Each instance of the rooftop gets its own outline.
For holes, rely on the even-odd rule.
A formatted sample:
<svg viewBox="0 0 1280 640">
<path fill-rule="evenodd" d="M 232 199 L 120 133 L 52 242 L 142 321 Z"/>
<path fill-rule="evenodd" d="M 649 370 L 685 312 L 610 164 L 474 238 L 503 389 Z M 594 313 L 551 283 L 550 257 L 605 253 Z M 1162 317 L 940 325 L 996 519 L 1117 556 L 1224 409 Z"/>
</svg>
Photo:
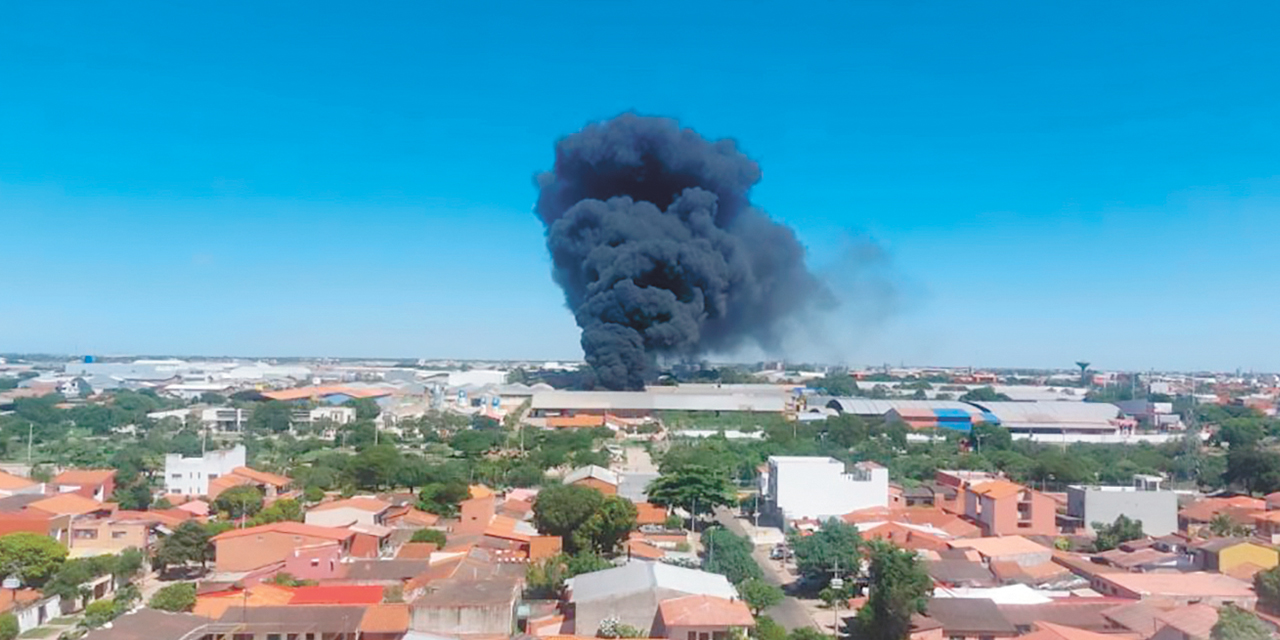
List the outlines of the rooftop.
<svg viewBox="0 0 1280 640">
<path fill-rule="evenodd" d="M 571 594 L 570 601 L 577 603 L 648 591 L 660 588 L 691 594 L 708 595 L 731 599 L 737 597 L 737 592 L 724 576 L 717 574 L 660 563 L 640 561 L 634 561 L 622 566 L 579 575 L 568 581 Z"/>
<path fill-rule="evenodd" d="M 85 640 L 154 640 L 158 638 L 178 640 L 208 625 L 210 621 L 206 618 L 186 613 L 170 613 L 148 608 L 144 608 L 134 612 L 123 615 L 112 622 L 109 628 L 105 627 L 91 631 L 85 636 Z"/>
<path fill-rule="evenodd" d="M 753 627 L 754 620 L 747 605 L 741 601 L 703 595 L 693 595 L 663 601 L 659 605 L 659 614 L 667 627 L 706 626 Z"/>
<path fill-rule="evenodd" d="M 326 385 L 295 388 L 265 392 L 261 394 L 268 399 L 282 401 L 289 401 L 318 398 L 330 395 L 345 395 L 355 398 L 372 398 L 388 396 L 392 393 L 389 389 L 365 388 L 359 388 L 336 385 Z"/>
<path fill-rule="evenodd" d="M 320 585 L 295 587 L 293 596 L 289 602 L 290 605 L 364 605 L 381 603 L 383 595 L 383 587 L 376 585 Z"/>
<path fill-rule="evenodd" d="M 942 625 L 944 636 L 981 636 L 988 635 L 1011 636 L 1017 635 L 1017 628 L 1003 616 L 994 602 L 990 599 L 970 598 L 932 598 L 927 605 L 927 615 Z"/>
<path fill-rule="evenodd" d="M 371 513 L 380 513 L 392 507 L 392 505 L 376 498 L 359 496 L 320 504 L 314 507 L 309 511 L 316 512 L 320 512 L 337 509 L 350 508 Z"/>
<path fill-rule="evenodd" d="M 602 481 L 612 485 L 617 486 L 620 482 L 620 478 L 617 473 L 605 468 L 595 465 L 588 465 L 573 470 L 564 477 L 563 481 L 566 485 L 582 481 L 590 478 Z"/>
<path fill-rule="evenodd" d="M 1217 573 L 1197 572 L 1168 574 L 1158 573 L 1138 573 L 1117 572 L 1102 575 L 1098 578 L 1143 596 L 1187 597 L 1253 597 L 1252 585 L 1231 577 Z"/>
<path fill-rule="evenodd" d="M 952 540 L 948 543 L 952 548 L 963 549 L 972 549 L 989 558 L 1027 554 L 1044 553 L 1048 554 L 1052 552 L 1050 548 L 1039 544 L 1021 536 L 1001 536 L 999 537 L 990 537 Z"/>
<path fill-rule="evenodd" d="M 56 485 L 66 485 L 95 486 L 104 484 L 112 478 L 117 472 L 113 469 L 73 469 L 62 472 L 53 478 L 52 483 Z"/>
<path fill-rule="evenodd" d="M 104 505 L 96 500 L 73 493 L 63 493 L 32 502 L 26 506 L 57 515 L 81 515 L 103 509 Z"/>
<path fill-rule="evenodd" d="M 332 540 L 344 540 L 354 535 L 354 532 L 348 529 L 324 527 L 296 522 L 286 521 L 246 528 L 228 530 L 213 537 L 212 541 L 217 541 L 247 536 L 258 535 L 269 533 L 302 536 Z"/>
</svg>

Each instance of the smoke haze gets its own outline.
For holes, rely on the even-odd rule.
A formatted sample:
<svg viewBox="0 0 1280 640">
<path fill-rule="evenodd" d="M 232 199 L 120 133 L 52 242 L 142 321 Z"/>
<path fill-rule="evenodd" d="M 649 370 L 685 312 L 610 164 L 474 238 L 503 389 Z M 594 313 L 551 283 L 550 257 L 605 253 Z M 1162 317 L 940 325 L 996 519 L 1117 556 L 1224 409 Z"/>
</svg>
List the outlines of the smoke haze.
<svg viewBox="0 0 1280 640">
<path fill-rule="evenodd" d="M 828 290 L 805 266 L 805 252 L 791 229 L 774 221 L 749 202 L 749 189 L 761 179 L 760 168 L 729 140 L 710 141 L 668 119 L 625 114 L 590 126 L 557 142 L 554 169 L 536 176 L 540 194 L 536 211 L 546 227 L 546 242 L 553 261 L 553 273 L 582 332 L 581 345 L 600 385 L 613 389 L 639 389 L 652 377 L 657 357 L 695 357 L 708 353 L 727 353 L 748 345 L 775 352 L 784 341 L 788 318 L 831 300 Z"/>
</svg>

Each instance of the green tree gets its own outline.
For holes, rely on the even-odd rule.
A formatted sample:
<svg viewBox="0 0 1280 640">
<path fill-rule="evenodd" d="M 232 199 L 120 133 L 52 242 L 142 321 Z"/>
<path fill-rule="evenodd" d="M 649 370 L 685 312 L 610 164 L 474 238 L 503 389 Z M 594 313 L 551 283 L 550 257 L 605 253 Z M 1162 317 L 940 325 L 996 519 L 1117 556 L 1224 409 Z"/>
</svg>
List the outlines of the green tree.
<svg viewBox="0 0 1280 640">
<path fill-rule="evenodd" d="M 823 377 L 809 382 L 808 386 L 812 388 L 824 389 L 828 395 L 843 397 L 859 396 L 861 393 L 855 379 L 847 373 L 843 372 L 829 374 Z"/>
<path fill-rule="evenodd" d="M 1248 525 L 1238 524 L 1227 514 L 1223 513 L 1219 513 L 1214 516 L 1208 524 L 1207 528 L 1212 535 L 1218 537 L 1246 536 L 1251 535 L 1252 531 Z"/>
<path fill-rule="evenodd" d="M 136 547 L 129 547 L 121 552 L 117 557 L 111 571 L 118 585 L 123 585 L 142 573 L 145 566 L 145 554 Z"/>
<path fill-rule="evenodd" d="M 756 640 L 787 640 L 787 633 L 784 627 L 768 616 L 762 616 L 756 615 L 756 625 L 752 637 Z"/>
<path fill-rule="evenodd" d="M 565 580 L 569 577 L 564 556 L 554 556 L 529 564 L 526 570 L 526 593 L 529 598 L 542 599 L 557 599 L 561 597 L 565 584 Z"/>
<path fill-rule="evenodd" d="M 781 588 L 766 581 L 761 578 L 751 578 L 737 585 L 737 589 L 742 599 L 748 606 L 754 615 L 758 616 L 765 610 L 782 602 L 784 594 Z"/>
<path fill-rule="evenodd" d="M 1228 605 L 1218 609 L 1218 619 L 1211 630 L 1210 636 L 1211 640 L 1269 640 L 1272 636 L 1267 626 L 1251 612 L 1243 610 L 1233 605 Z"/>
<path fill-rule="evenodd" d="M 612 568 L 614 566 L 608 560 L 596 554 L 588 552 L 581 552 L 571 556 L 567 556 L 565 562 L 567 577 L 572 577 L 578 575 Z"/>
<path fill-rule="evenodd" d="M 1256 446 L 1266 434 L 1261 420 L 1254 418 L 1233 418 L 1223 421 L 1215 435 L 1215 439 L 1218 443 L 1225 444 L 1231 448 Z"/>
<path fill-rule="evenodd" d="M 175 583 L 162 588 L 154 594 L 148 604 L 150 608 L 173 612 L 181 612 L 190 611 L 196 603 L 196 591 L 194 583 Z"/>
<path fill-rule="evenodd" d="M 460 503 L 470 497 L 470 491 L 468 485 L 460 481 L 452 480 L 444 483 L 432 483 L 424 486 L 420 492 L 417 507 L 422 510 L 444 517 L 451 517 L 458 514 Z"/>
<path fill-rule="evenodd" d="M 447 542 L 447 538 L 445 533 L 441 531 L 433 529 L 428 529 L 424 528 L 416 531 L 412 534 L 410 541 L 417 543 L 435 543 L 439 548 L 443 548 Z"/>
<path fill-rule="evenodd" d="M 209 530 L 196 521 L 188 520 L 177 526 L 171 535 L 161 540 L 154 555 L 153 563 L 160 570 L 197 563 L 203 568 L 212 556 Z"/>
<path fill-rule="evenodd" d="M 567 552 L 573 553 L 577 548 L 574 532 L 596 513 L 604 501 L 604 496 L 596 490 L 581 486 L 560 484 L 545 488 L 538 493 L 533 506 L 533 521 L 539 532 L 544 534 L 560 536 Z"/>
<path fill-rule="evenodd" d="M 700 465 L 687 465 L 672 473 L 667 473 L 654 480 L 647 489 L 648 500 L 652 503 L 667 507 L 679 507 L 687 510 L 696 517 L 700 514 L 711 513 L 716 506 L 730 507 L 736 504 L 736 493 L 732 483 L 726 475 Z"/>
<path fill-rule="evenodd" d="M 1122 543 L 1142 538 L 1144 534 L 1141 520 L 1133 520 L 1124 515 L 1120 515 L 1111 525 L 1098 522 L 1091 523 L 1096 533 L 1093 545 L 1095 552 L 1103 552 L 1116 548 Z"/>
<path fill-rule="evenodd" d="M 366 448 L 357 454 L 354 462 L 356 485 L 363 489 L 377 490 L 392 485 L 401 463 L 402 457 L 395 445 L 387 444 L 380 444 Z"/>
<path fill-rule="evenodd" d="M 213 392 L 203 392 L 198 399 L 200 403 L 213 405 L 217 406 L 226 404 L 227 398 L 220 394 Z"/>
<path fill-rule="evenodd" d="M 838 562 L 842 573 L 855 570 L 861 563 L 861 553 L 864 543 L 856 526 L 832 518 L 809 536 L 791 535 L 789 540 L 798 571 L 812 581 L 825 583 L 831 576 Z"/>
<path fill-rule="evenodd" d="M 809 627 L 801 627 L 791 631 L 787 636 L 788 640 L 828 640 L 827 636 L 815 628 Z"/>
<path fill-rule="evenodd" d="M 1280 612 L 1280 565 L 1254 574 L 1254 587 L 1257 594 L 1260 608 L 1268 612 Z"/>
<path fill-rule="evenodd" d="M 969 437 L 975 451 L 983 452 L 1006 451 L 1013 447 L 1013 441 L 1012 436 L 1008 429 L 1001 426 L 984 422 L 978 422 L 973 425 Z"/>
<path fill-rule="evenodd" d="M 868 543 L 869 557 L 869 580 L 870 588 L 865 605 L 861 608 L 853 622 L 854 637 L 858 640 L 906 640 L 910 637 L 911 617 L 924 612 L 933 588 L 932 581 L 915 552 L 899 548 L 887 542 L 877 540 Z"/>
<path fill-rule="evenodd" d="M 343 406 L 355 408 L 357 420 L 367 420 L 371 421 L 377 418 L 382 411 L 376 401 L 371 398 L 357 398 L 346 401 Z"/>
<path fill-rule="evenodd" d="M 302 507 L 296 500 L 289 498 L 283 498 L 275 501 L 270 506 L 263 509 L 247 522 L 249 526 L 257 526 L 270 523 L 291 521 L 300 522 L 304 520 L 304 513 Z"/>
<path fill-rule="evenodd" d="M 748 580 L 762 578 L 763 574 L 752 555 L 753 545 L 749 539 L 737 535 L 723 527 L 716 526 L 706 529 L 700 537 L 705 556 L 703 570 L 723 575 L 732 583 L 737 584 Z"/>
<path fill-rule="evenodd" d="M 305 488 L 303 495 L 305 501 L 312 504 L 317 503 L 323 500 L 325 496 L 324 490 L 317 486 L 312 485 Z"/>
<path fill-rule="evenodd" d="M 991 386 L 985 386 L 972 389 L 960 396 L 959 400 L 967 402 L 983 402 L 1010 401 L 1011 397 L 1005 394 L 997 392 Z"/>
<path fill-rule="evenodd" d="M 50 537 L 31 532 L 15 532 L 0 537 L 0 576 L 16 575 L 27 587 L 40 588 L 59 570 L 67 555 L 67 549 Z"/>
<path fill-rule="evenodd" d="M 215 507 L 219 510 L 228 513 L 234 520 L 254 515 L 260 511 L 263 505 L 263 494 L 256 486 L 248 485 L 242 485 L 229 488 L 221 492 L 214 501 Z"/>
<path fill-rule="evenodd" d="M 0 640 L 14 640 L 18 637 L 20 630 L 18 619 L 13 613 L 4 613 L 0 615 Z"/>
<path fill-rule="evenodd" d="M 612 554 L 635 528 L 638 512 L 633 502 L 618 496 L 608 496 L 598 505 L 596 509 L 572 534 L 574 549 L 586 549 L 602 554 Z"/>
<path fill-rule="evenodd" d="M 116 618 L 119 614 L 117 611 L 117 606 L 113 599 L 101 599 L 91 603 L 84 608 L 81 624 L 86 628 L 93 629 L 100 627 Z"/>
<path fill-rule="evenodd" d="M 1227 469 L 1222 479 L 1229 484 L 1240 486 L 1250 493 L 1268 493 L 1280 488 L 1280 454 L 1262 449 L 1256 446 L 1231 447 L 1227 456 Z"/>
<path fill-rule="evenodd" d="M 255 406 L 251 412 L 248 426 L 251 431 L 261 434 L 275 434 L 289 431 L 292 419 L 293 404 L 272 400 Z"/>
</svg>

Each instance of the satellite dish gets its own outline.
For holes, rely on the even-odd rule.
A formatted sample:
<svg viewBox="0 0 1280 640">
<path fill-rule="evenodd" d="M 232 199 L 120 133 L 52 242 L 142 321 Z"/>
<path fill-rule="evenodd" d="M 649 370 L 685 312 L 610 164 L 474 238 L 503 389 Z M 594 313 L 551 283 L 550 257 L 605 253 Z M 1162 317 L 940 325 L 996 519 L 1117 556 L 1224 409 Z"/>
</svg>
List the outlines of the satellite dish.
<svg viewBox="0 0 1280 640">
<path fill-rule="evenodd" d="M 22 585 L 21 581 L 16 576 L 9 576 L 0 581 L 0 587 L 7 589 L 14 590 L 19 589 Z"/>
</svg>

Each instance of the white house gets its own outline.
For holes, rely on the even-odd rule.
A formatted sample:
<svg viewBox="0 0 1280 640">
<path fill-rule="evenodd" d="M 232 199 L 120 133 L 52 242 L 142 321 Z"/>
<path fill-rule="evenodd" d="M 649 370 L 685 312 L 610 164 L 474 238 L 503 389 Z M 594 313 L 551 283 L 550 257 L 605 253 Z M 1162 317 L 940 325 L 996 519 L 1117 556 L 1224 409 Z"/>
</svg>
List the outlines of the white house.
<svg viewBox="0 0 1280 640">
<path fill-rule="evenodd" d="M 244 445 L 238 445 L 232 449 L 206 452 L 202 457 L 184 457 L 179 454 L 168 454 L 165 458 L 165 485 L 167 493 L 190 495 L 207 495 L 209 487 L 209 481 L 232 472 L 237 467 L 246 466 L 246 451 Z"/>
<path fill-rule="evenodd" d="M 888 469 L 873 462 L 860 462 L 847 469 L 844 463 L 830 457 L 806 456 L 771 456 L 768 460 L 768 470 L 761 475 L 761 497 L 766 501 L 761 509 L 779 516 L 784 522 L 804 518 L 823 520 L 844 515 L 859 509 L 888 506 Z"/>
</svg>

